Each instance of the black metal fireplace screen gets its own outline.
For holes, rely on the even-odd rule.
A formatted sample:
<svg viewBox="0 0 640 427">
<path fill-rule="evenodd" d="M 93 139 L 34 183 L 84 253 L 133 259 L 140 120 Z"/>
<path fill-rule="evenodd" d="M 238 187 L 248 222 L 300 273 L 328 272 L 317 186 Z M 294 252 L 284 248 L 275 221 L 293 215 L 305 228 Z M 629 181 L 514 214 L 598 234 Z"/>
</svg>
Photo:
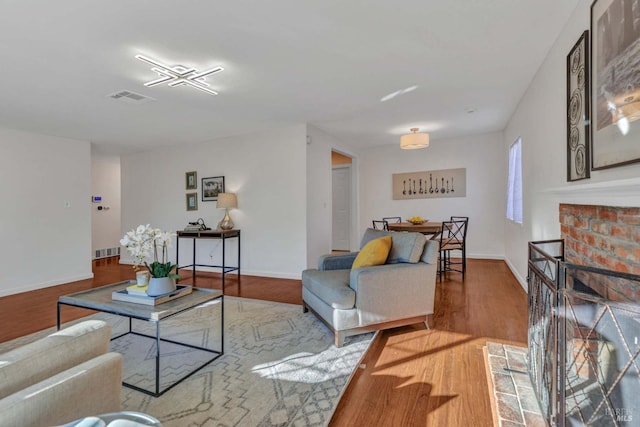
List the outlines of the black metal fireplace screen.
<svg viewBox="0 0 640 427">
<path fill-rule="evenodd" d="M 543 415 L 550 426 L 640 426 L 640 303 L 626 296 L 625 290 L 640 286 L 640 276 L 571 264 L 564 262 L 564 242 L 560 240 L 529 242 L 528 284 L 529 302 L 529 337 L 528 364 L 529 374 Z"/>
</svg>

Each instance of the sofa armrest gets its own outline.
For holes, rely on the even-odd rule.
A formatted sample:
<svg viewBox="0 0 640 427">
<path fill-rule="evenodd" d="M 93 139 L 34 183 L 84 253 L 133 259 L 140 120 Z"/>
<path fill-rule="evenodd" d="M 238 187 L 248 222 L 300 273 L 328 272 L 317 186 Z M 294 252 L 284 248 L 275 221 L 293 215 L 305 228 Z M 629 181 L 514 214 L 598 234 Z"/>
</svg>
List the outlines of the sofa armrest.
<svg viewBox="0 0 640 427">
<path fill-rule="evenodd" d="M 120 411 L 121 405 L 122 355 L 112 352 L 94 358 L 19 391 L 0 400 L 0 423 L 3 427 L 42 426 L 60 425 L 91 415 Z"/>
<path fill-rule="evenodd" d="M 341 270 L 350 269 L 358 253 L 359 252 L 349 252 L 351 253 L 339 254 L 330 254 L 322 255 L 319 259 L 318 266 L 318 270 L 322 271 L 327 270 Z"/>
<path fill-rule="evenodd" d="M 437 265 L 420 262 L 415 264 L 403 263 L 361 268 L 352 270 L 350 277 L 350 287 L 356 291 L 356 307 L 359 312 L 361 325 L 368 324 L 432 314 L 434 310 Z"/>
<path fill-rule="evenodd" d="M 102 320 L 86 320 L 63 329 L 43 338 L 0 355 L 0 399 L 90 359 L 109 351 L 111 332 L 111 326 Z"/>
</svg>

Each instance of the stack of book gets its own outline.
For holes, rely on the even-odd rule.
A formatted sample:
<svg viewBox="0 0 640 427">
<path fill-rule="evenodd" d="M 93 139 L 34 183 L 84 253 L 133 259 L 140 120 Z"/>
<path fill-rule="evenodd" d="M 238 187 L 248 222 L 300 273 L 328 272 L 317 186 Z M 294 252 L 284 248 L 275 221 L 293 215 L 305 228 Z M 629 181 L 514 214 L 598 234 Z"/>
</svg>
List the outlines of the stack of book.
<svg viewBox="0 0 640 427">
<path fill-rule="evenodd" d="M 147 286 L 141 287 L 136 285 L 132 285 L 120 290 L 112 292 L 112 299 L 116 301 L 121 301 L 154 306 L 190 294 L 192 291 L 192 286 L 178 285 L 176 290 L 167 294 L 156 296 L 148 296 L 146 293 Z"/>
<path fill-rule="evenodd" d="M 138 295 L 147 296 L 147 293 L 148 285 L 140 286 L 136 284 L 136 285 L 129 286 L 125 289 L 129 295 Z"/>
</svg>

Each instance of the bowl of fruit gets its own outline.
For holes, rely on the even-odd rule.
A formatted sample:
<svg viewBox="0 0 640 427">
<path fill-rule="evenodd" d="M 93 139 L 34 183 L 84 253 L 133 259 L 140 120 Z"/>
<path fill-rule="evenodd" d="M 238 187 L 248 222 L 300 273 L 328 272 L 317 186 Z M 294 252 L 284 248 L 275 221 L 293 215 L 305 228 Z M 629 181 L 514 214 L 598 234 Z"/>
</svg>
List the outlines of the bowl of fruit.
<svg viewBox="0 0 640 427">
<path fill-rule="evenodd" d="M 407 220 L 409 222 L 414 225 L 420 225 L 427 221 L 426 220 L 419 216 L 413 216 Z"/>
</svg>

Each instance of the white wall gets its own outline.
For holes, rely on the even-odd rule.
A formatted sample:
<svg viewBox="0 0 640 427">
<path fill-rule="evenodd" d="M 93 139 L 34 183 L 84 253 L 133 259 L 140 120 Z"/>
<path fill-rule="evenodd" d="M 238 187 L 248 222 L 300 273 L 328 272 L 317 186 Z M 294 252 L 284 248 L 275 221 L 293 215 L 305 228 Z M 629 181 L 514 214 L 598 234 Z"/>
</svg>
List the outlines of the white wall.
<svg viewBox="0 0 640 427">
<path fill-rule="evenodd" d="M 433 221 L 448 220 L 451 215 L 469 216 L 468 243 L 468 257 L 502 259 L 504 255 L 504 227 L 502 219 L 504 215 L 506 186 L 506 166 L 503 160 L 503 137 L 501 133 L 494 133 L 468 137 L 444 140 L 433 140 L 428 148 L 417 150 L 403 150 L 397 145 L 374 148 L 362 152 L 360 166 L 360 236 L 373 220 L 388 216 L 400 216 L 404 219 L 417 215 Z M 466 168 L 467 188 L 467 196 L 462 198 L 397 200 L 392 200 L 392 174 L 397 173 L 445 169 Z"/>
<path fill-rule="evenodd" d="M 359 241 L 358 216 L 358 159 L 356 153 L 352 148 L 314 126 L 308 125 L 307 132 L 309 137 L 307 147 L 307 189 L 308 193 L 307 204 L 307 264 L 309 268 L 315 268 L 320 255 L 330 253 L 332 248 L 332 174 L 331 151 L 335 149 L 353 158 L 352 167 L 352 215 L 351 238 L 352 250 L 357 250 Z"/>
<path fill-rule="evenodd" d="M 226 192 L 237 192 L 239 208 L 231 211 L 231 216 L 237 228 L 242 229 L 242 274 L 290 278 L 299 278 L 302 270 L 306 267 L 307 186 L 306 177 L 306 125 L 295 125 L 272 131 L 226 138 L 195 145 L 174 147 L 124 156 L 121 161 L 122 177 L 122 233 L 140 224 L 150 223 L 154 227 L 170 230 L 179 230 L 201 216 L 209 227 L 215 228 L 225 211 L 215 209 L 215 202 L 201 202 L 201 177 L 225 176 Z M 197 263 L 217 265 L 220 261 L 220 240 L 199 240 Z M 185 189 L 185 175 L 186 171 L 197 171 L 198 185 L 198 211 L 186 211 L 185 194 L 191 191 Z M 182 266 L 191 256 L 191 241 L 182 239 L 180 249 Z M 235 263 L 235 238 L 228 241 L 229 263 Z M 121 262 L 130 262 L 128 254 L 124 253 Z M 170 256 L 175 261 L 175 254 L 173 249 Z"/>
<path fill-rule="evenodd" d="M 632 206 L 638 206 L 640 202 L 640 165 L 632 165 L 605 170 L 591 172 L 591 179 L 568 183 L 566 177 L 566 57 L 584 30 L 590 27 L 589 13 L 591 1 L 582 0 L 547 56 L 504 131 L 506 154 L 509 146 L 518 136 L 522 137 L 524 212 L 523 225 L 518 225 L 505 220 L 505 245 L 507 262 L 524 288 L 527 271 L 527 245 L 529 241 L 560 238 L 560 231 L 558 206 L 559 202 Z"/>
<path fill-rule="evenodd" d="M 92 249 L 91 254 L 95 259 L 95 250 L 118 247 L 121 236 L 121 208 L 120 157 L 92 152 L 91 173 L 91 186 L 92 196 L 102 196 L 102 203 L 92 203 Z M 97 210 L 98 206 L 102 206 L 104 210 Z"/>
<path fill-rule="evenodd" d="M 0 269 L 0 296 L 12 294 L 92 277 L 91 263 L 90 160 L 90 143 L 5 129 L 0 129 L 0 198 L 1 202 L 0 215 L 0 258 L 2 265 Z"/>
<path fill-rule="evenodd" d="M 331 138 L 313 126 L 307 126 L 308 139 L 307 144 L 307 248 L 307 267 L 315 268 L 319 256 L 331 252 L 332 208 L 331 167 Z"/>
</svg>

